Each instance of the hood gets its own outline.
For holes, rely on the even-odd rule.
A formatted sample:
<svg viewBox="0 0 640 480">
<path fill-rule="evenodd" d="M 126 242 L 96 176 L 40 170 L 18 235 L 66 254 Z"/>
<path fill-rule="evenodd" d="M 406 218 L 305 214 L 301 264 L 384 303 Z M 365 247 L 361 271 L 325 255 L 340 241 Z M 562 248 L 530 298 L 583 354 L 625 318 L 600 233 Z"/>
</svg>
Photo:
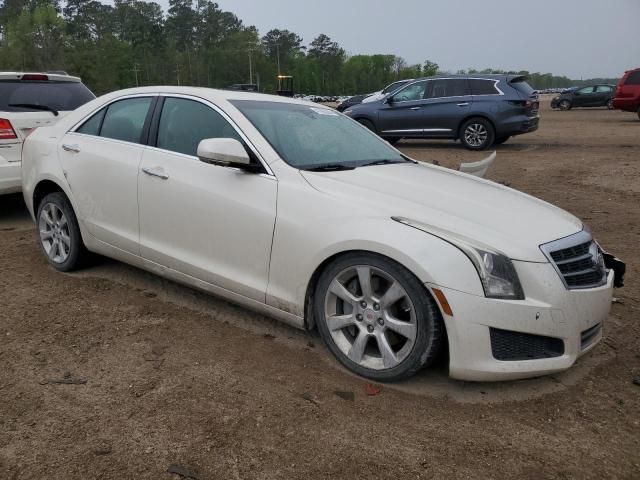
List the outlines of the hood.
<svg viewBox="0 0 640 480">
<path fill-rule="evenodd" d="M 362 103 L 369 103 L 377 101 L 384 99 L 387 96 L 381 92 L 383 91 L 379 91 L 371 94 L 362 101 Z"/>
<path fill-rule="evenodd" d="M 548 262 L 538 246 L 574 234 L 583 229 L 582 222 L 572 215 L 552 205 L 523 193 L 489 181 L 443 168 L 425 164 L 407 164 L 364 167 L 353 170 L 333 172 L 300 172 L 315 189 L 333 196 L 343 198 L 345 205 L 358 205 L 361 211 L 368 209 L 388 217 L 402 217 L 434 228 L 434 234 L 441 236 L 440 231 L 452 232 L 452 240 L 457 236 L 474 240 L 503 253 L 514 260 L 537 262 Z"/>
</svg>

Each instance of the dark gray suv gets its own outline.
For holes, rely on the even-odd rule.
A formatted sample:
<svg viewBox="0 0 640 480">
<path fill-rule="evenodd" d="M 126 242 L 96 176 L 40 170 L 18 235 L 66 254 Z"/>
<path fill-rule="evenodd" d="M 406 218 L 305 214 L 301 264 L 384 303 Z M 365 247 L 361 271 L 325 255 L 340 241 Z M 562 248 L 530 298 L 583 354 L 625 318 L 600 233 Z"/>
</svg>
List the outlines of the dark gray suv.
<svg viewBox="0 0 640 480">
<path fill-rule="evenodd" d="M 421 139 L 430 138 L 460 140 L 465 147 L 472 150 L 482 150 L 507 141 L 511 136 L 523 134 L 537 130 L 539 123 L 539 103 L 537 94 L 523 76 L 501 75 L 450 75 L 419 79 L 378 101 L 354 106 L 343 112 L 393 144 L 403 138 Z"/>
</svg>

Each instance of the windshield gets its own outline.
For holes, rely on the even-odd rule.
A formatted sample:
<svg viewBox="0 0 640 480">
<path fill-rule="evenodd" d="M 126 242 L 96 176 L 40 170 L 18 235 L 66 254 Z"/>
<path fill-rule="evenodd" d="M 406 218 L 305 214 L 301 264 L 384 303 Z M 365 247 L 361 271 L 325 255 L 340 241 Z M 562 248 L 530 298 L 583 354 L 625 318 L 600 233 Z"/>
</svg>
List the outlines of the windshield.
<svg viewBox="0 0 640 480">
<path fill-rule="evenodd" d="M 237 100 L 230 102 L 243 113 L 274 148 L 285 162 L 298 169 L 309 170 L 325 166 L 359 167 L 375 163 L 387 163 L 406 162 L 402 155 L 385 142 L 350 119 L 328 108 L 278 102 Z"/>
<path fill-rule="evenodd" d="M 385 88 L 382 92 L 384 94 L 392 93 L 400 88 L 410 82 L 410 80 L 402 80 L 404 81 L 400 81 L 393 83 Z"/>
<path fill-rule="evenodd" d="M 9 106 L 20 104 L 46 106 L 58 111 L 71 111 L 96 98 L 89 89 L 80 82 L 30 81 L 18 81 L 12 80 L 8 81 L 2 80 L 0 84 L 0 110 L 13 112 L 36 111 L 42 111 L 36 108 Z"/>
</svg>

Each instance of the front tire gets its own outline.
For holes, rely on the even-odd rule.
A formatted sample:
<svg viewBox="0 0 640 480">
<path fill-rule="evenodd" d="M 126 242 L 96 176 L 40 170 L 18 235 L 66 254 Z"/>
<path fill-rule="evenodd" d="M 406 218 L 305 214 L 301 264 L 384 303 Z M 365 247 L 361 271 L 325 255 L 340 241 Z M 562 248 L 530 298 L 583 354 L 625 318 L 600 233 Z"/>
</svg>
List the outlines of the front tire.
<svg viewBox="0 0 640 480">
<path fill-rule="evenodd" d="M 88 253 L 83 243 L 77 219 L 69 200 L 63 193 L 55 192 L 45 196 L 39 205 L 37 213 L 39 241 L 40 246 L 50 265 L 59 271 L 66 272 L 79 268 L 85 261 Z"/>
<path fill-rule="evenodd" d="M 375 133 L 377 133 L 375 126 L 370 120 L 364 119 L 359 119 L 356 121 L 371 131 Z"/>
<path fill-rule="evenodd" d="M 495 130 L 492 124 L 486 119 L 478 117 L 479 118 L 472 118 L 463 124 L 460 131 L 460 140 L 464 147 L 470 150 L 478 151 L 487 149 L 494 143 L 495 137 Z"/>
<path fill-rule="evenodd" d="M 567 100 L 561 100 L 563 101 L 559 102 L 558 107 L 560 110 L 565 111 L 571 110 L 572 106 L 571 102 L 570 102 Z"/>
<path fill-rule="evenodd" d="M 329 265 L 320 276 L 314 295 L 314 312 L 320 334 L 324 342 L 341 364 L 356 374 L 375 381 L 392 382 L 408 378 L 432 363 L 439 353 L 444 336 L 444 325 L 436 303 L 420 282 L 406 268 L 382 256 L 364 253 L 354 253 L 340 257 Z"/>
</svg>

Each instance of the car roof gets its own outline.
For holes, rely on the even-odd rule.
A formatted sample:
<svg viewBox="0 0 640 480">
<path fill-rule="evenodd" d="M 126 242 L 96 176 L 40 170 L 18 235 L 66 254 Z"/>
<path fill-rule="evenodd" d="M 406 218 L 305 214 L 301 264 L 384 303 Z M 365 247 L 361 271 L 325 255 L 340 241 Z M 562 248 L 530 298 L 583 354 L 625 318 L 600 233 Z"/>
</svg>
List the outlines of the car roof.
<svg viewBox="0 0 640 480">
<path fill-rule="evenodd" d="M 81 82 L 81 79 L 78 77 L 72 76 L 58 72 L 54 73 L 44 72 L 0 72 L 0 80 L 21 80 L 24 75 L 42 75 L 47 76 L 49 81 L 76 82 Z"/>
<path fill-rule="evenodd" d="M 477 79 L 500 80 L 509 82 L 516 81 L 523 81 L 527 79 L 527 75 L 509 74 L 479 74 L 438 74 L 433 76 L 418 78 L 415 81 L 443 79 Z"/>
<path fill-rule="evenodd" d="M 317 104 L 299 99 L 287 97 L 235 90 L 226 90 L 203 87 L 165 86 L 149 86 L 120 90 L 109 93 L 105 97 L 117 98 L 121 96 L 148 94 L 169 94 L 188 95 L 207 99 L 214 102 L 219 101 L 248 100 L 284 103 L 303 105 L 312 105 L 320 108 Z"/>
</svg>

